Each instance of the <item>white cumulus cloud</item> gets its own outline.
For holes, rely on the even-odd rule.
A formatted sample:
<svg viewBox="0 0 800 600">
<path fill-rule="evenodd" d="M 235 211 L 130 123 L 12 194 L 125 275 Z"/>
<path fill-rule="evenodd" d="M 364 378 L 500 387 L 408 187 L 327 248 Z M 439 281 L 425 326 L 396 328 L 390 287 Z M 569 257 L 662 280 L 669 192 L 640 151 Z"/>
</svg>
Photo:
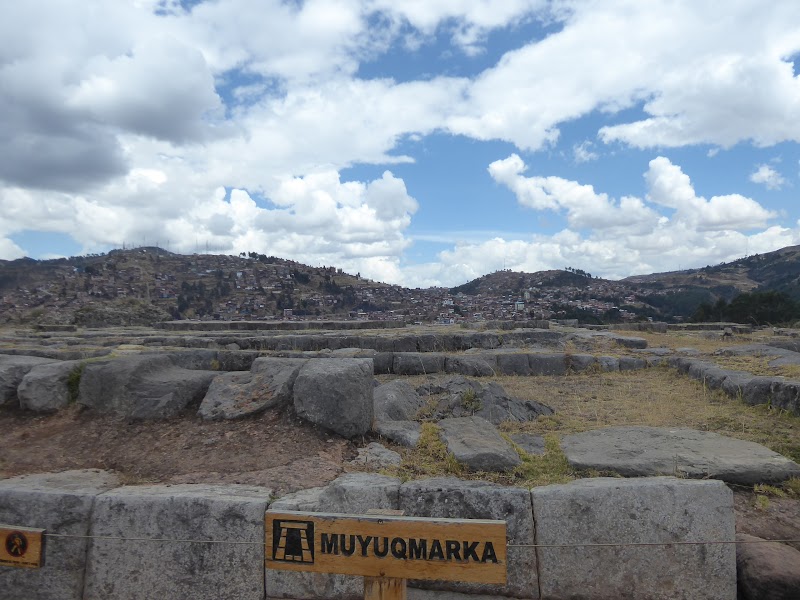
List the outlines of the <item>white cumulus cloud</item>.
<svg viewBox="0 0 800 600">
<path fill-rule="evenodd" d="M 762 164 L 758 166 L 757 170 L 750 175 L 749 180 L 755 183 L 762 184 L 771 190 L 778 190 L 782 188 L 786 181 L 780 173 L 767 164 Z"/>
</svg>

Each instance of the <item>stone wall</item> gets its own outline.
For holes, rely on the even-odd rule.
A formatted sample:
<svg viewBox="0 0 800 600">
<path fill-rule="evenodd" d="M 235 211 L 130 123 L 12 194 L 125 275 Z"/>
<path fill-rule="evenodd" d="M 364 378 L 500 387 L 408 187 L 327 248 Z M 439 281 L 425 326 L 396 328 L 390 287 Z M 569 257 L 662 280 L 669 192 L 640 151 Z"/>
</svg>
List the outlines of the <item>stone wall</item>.
<svg viewBox="0 0 800 600">
<path fill-rule="evenodd" d="M 48 529 L 48 533 L 74 537 L 47 537 L 45 567 L 35 570 L 0 567 L 0 586 L 4 597 L 71 600 L 103 598 L 122 600 L 162 598 L 191 598 L 200 600 L 286 598 L 351 600 L 362 597 L 362 581 L 359 577 L 274 571 L 264 569 L 264 514 L 267 508 L 361 514 L 372 508 L 403 509 L 408 516 L 504 519 L 508 526 L 508 582 L 505 586 L 418 581 L 410 581 L 409 597 L 472 600 L 506 597 L 524 599 L 606 598 L 735 600 L 736 592 L 733 496 L 723 482 L 686 480 L 664 477 L 632 479 L 597 478 L 527 490 L 482 482 L 443 478 L 406 482 L 380 475 L 346 474 L 328 485 L 274 500 L 268 487 L 195 485 L 121 486 L 111 473 L 89 470 L 18 477 L 0 481 L 0 523 Z"/>
</svg>

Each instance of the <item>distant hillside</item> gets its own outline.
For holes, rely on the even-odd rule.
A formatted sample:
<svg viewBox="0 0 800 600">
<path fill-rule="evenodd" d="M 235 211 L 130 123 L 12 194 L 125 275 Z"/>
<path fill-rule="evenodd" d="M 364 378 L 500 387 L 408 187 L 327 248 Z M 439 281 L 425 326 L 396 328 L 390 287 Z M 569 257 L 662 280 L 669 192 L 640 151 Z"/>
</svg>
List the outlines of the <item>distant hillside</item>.
<svg viewBox="0 0 800 600">
<path fill-rule="evenodd" d="M 552 270 L 529 273 L 504 270 L 488 274 L 459 286 L 449 289 L 452 294 L 482 295 L 521 296 L 525 290 L 540 288 L 578 286 L 586 286 L 592 279 L 590 274 L 577 270 L 564 271 L 560 270 Z"/>
<path fill-rule="evenodd" d="M 311 267 L 292 261 L 251 252 L 237 256 L 217 255 L 179 255 L 154 247 L 114 250 L 109 253 L 39 261 L 28 258 L 0 262 L 0 322 L 28 322 L 112 325 L 125 324 L 136 325 L 172 318 L 274 318 L 290 308 L 295 315 L 329 316 L 382 307 L 381 291 L 396 287 L 367 280 L 333 267 Z"/>
<path fill-rule="evenodd" d="M 655 289 L 683 287 L 709 291 L 715 296 L 730 300 L 741 292 L 764 291 L 781 291 L 796 300 L 800 300 L 800 246 L 792 246 L 768 253 L 749 256 L 729 263 L 682 271 L 633 276 L 622 280 L 623 283 L 646 286 Z"/>
<path fill-rule="evenodd" d="M 199 254 L 181 255 L 153 247 L 111 251 L 103 254 L 39 261 L 28 258 L 0 262 L 0 324 L 145 325 L 165 319 L 196 319 L 353 318 L 415 322 L 457 323 L 470 320 L 577 319 L 588 324 L 643 320 L 686 321 L 702 305 L 716 305 L 721 299 L 728 303 L 743 292 L 777 291 L 800 301 L 800 247 L 792 247 L 723 264 L 684 271 L 635 276 L 619 281 L 605 280 L 575 268 L 527 273 L 504 270 L 492 273 L 451 289 L 411 289 L 371 281 L 333 267 L 311 267 L 291 260 L 250 252 L 236 256 Z"/>
</svg>

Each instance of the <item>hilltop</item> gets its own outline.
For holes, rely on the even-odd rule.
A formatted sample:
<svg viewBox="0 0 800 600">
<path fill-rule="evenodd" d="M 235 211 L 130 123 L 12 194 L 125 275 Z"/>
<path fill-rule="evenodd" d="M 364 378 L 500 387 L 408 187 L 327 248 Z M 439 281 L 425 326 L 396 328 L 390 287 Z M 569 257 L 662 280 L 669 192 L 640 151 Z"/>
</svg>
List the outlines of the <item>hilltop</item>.
<svg viewBox="0 0 800 600">
<path fill-rule="evenodd" d="M 0 262 L 0 322 L 84 325 L 143 325 L 170 319 L 264 319 L 287 318 L 317 319 L 346 318 L 452 323 L 466 320 L 551 318 L 576 319 L 592 324 L 644 319 L 685 320 L 701 305 L 731 300 L 742 292 L 775 290 L 800 300 L 800 245 L 704 268 L 636 276 L 617 281 L 603 279 L 576 268 L 528 273 L 500 270 L 453 288 L 411 289 L 370 280 L 333 266 L 311 267 L 298 262 L 251 252 L 235 256 L 204 254 L 180 255 L 155 247 L 115 250 L 108 253 L 40 261 L 27 258 Z"/>
</svg>

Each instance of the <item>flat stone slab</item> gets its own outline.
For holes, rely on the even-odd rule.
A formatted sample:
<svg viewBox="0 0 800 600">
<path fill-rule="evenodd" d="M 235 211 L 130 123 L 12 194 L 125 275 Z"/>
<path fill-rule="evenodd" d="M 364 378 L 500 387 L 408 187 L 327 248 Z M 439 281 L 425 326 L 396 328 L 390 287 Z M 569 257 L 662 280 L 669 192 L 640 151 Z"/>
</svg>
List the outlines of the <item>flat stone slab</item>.
<svg viewBox="0 0 800 600">
<path fill-rule="evenodd" d="M 486 420 L 479 417 L 446 418 L 438 423 L 441 428 L 441 435 L 447 447 L 448 451 L 452 453 L 458 462 L 463 464 L 473 471 L 506 471 L 514 468 L 522 462 L 515 450 L 498 432 L 494 426 Z"/>
<path fill-rule="evenodd" d="M 744 485 L 781 482 L 800 475 L 800 466 L 789 459 L 756 443 L 734 439 L 714 433 L 681 428 L 629 427 L 611 427 L 562 437 L 561 446 L 571 466 L 576 468 L 615 472 L 627 477 L 637 477 L 659 475 L 674 475 L 698 478 L 711 478 Z"/>
<path fill-rule="evenodd" d="M 216 600 L 220 597 L 259 600 L 264 597 L 264 515 L 271 493 L 269 488 L 237 485 L 222 486 L 185 484 L 179 485 L 129 486 L 116 489 L 97 497 L 92 517 L 91 535 L 98 536 L 91 540 L 88 554 L 84 600 L 137 600 L 147 598 L 191 598 L 195 600 Z M 187 540 L 228 540 L 253 544 L 163 543 L 125 541 L 105 538 L 149 538 Z"/>
<path fill-rule="evenodd" d="M 21 476 L 0 481 L 0 523 L 46 529 L 50 533 L 59 533 L 77 537 L 60 537 L 46 538 L 45 565 L 39 569 L 24 569 L 0 567 L 0 598 L 28 598 L 40 600 L 82 600 L 88 540 L 84 537 L 89 534 L 93 502 L 98 495 L 120 484 L 117 477 L 109 472 L 97 470 L 78 470 L 61 472 Z"/>
<path fill-rule="evenodd" d="M 735 525 L 732 492 L 721 481 L 695 481 L 664 477 L 630 480 L 611 478 L 584 479 L 567 484 L 538 487 L 531 491 L 537 543 L 544 545 L 538 549 L 539 583 L 543 598 L 550 600 L 623 598 L 641 600 L 736 600 L 736 562 L 734 544 L 669 545 L 671 542 L 734 541 Z M 654 544 L 629 546 L 624 544 Z M 594 544 L 622 544 L 607 546 Z"/>
</svg>

